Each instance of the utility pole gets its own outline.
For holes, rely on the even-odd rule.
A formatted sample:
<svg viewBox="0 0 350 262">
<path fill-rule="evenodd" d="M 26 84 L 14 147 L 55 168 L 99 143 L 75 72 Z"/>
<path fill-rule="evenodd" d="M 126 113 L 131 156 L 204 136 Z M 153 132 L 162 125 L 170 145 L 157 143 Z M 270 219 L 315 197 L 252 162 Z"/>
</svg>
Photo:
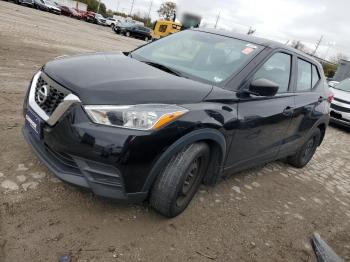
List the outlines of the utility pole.
<svg viewBox="0 0 350 262">
<path fill-rule="evenodd" d="M 254 29 L 250 26 L 249 31 L 248 29 L 247 35 L 253 35 L 254 34 L 256 30 Z"/>
<path fill-rule="evenodd" d="M 320 39 L 317 41 L 315 49 L 313 53 L 312 54 L 314 57 L 323 39 L 323 35 L 321 35 Z"/>
<path fill-rule="evenodd" d="M 221 12 L 218 13 L 218 14 L 214 28 L 216 29 L 217 27 L 218 22 L 220 18 L 220 14 Z"/>
<path fill-rule="evenodd" d="M 132 0 L 131 8 L 130 11 L 129 16 L 131 16 L 133 9 L 134 5 L 134 1 L 136 0 Z"/>
<path fill-rule="evenodd" d="M 153 0 L 151 0 L 149 9 L 148 14 L 148 19 L 150 19 L 150 15 L 153 3 Z"/>
</svg>

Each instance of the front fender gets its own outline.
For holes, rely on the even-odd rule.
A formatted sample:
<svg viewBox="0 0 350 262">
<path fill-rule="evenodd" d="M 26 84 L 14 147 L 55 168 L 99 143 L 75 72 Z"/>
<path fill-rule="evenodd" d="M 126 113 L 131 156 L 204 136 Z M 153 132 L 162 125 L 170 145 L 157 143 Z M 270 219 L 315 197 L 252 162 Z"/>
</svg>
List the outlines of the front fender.
<svg viewBox="0 0 350 262">
<path fill-rule="evenodd" d="M 171 158 L 173 156 L 181 151 L 185 147 L 190 144 L 200 141 L 206 141 L 210 144 L 211 148 L 211 156 L 212 162 L 208 169 L 208 173 L 205 179 L 208 184 L 213 184 L 221 174 L 226 153 L 226 141 L 224 135 L 217 130 L 208 128 L 204 128 L 197 130 L 193 131 L 185 135 L 176 141 L 170 146 L 167 149 L 158 159 L 153 166 L 147 179 L 143 187 L 142 191 L 144 192 L 149 191 L 153 184 L 155 180 L 162 170 L 167 164 Z"/>
</svg>

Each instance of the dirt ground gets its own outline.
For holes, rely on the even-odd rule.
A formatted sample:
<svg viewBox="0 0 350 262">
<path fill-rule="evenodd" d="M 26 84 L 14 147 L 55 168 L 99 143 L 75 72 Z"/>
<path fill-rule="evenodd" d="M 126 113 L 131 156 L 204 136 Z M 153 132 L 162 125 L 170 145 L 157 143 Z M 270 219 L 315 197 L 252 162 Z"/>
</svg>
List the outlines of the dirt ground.
<svg viewBox="0 0 350 262">
<path fill-rule="evenodd" d="M 145 42 L 113 34 L 111 29 L 43 12 L 6 2 L 0 1 L 0 261 L 57 261 L 61 255 L 69 254 L 77 261 L 316 261 L 308 238 L 316 231 L 346 260 L 350 260 L 350 132 L 340 128 L 329 127 L 323 144 L 310 164 L 301 171 L 280 162 L 276 162 L 231 176 L 214 187 L 203 187 L 183 214 L 173 219 L 166 219 L 149 209 L 147 205 L 124 205 L 98 198 L 87 191 L 83 191 L 59 181 L 35 156 L 20 134 L 23 121 L 21 108 L 25 91 L 33 74 L 47 61 L 61 55 L 100 51 L 129 50 Z"/>
</svg>

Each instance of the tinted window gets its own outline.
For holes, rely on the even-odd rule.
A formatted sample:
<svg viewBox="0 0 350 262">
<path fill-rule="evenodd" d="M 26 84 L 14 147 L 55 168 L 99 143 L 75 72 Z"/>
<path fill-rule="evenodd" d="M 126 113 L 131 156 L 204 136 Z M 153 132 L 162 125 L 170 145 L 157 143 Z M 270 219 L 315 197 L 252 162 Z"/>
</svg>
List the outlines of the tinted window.
<svg viewBox="0 0 350 262">
<path fill-rule="evenodd" d="M 280 86 L 278 92 L 284 92 L 288 91 L 289 83 L 290 79 L 291 65 L 291 56 L 287 54 L 281 53 L 277 53 L 272 56 L 258 71 L 254 76 L 253 80 L 263 78 L 274 82 Z"/>
<path fill-rule="evenodd" d="M 190 30 L 186 30 L 181 32 L 168 36 L 152 43 L 144 46 L 132 52 L 133 58 L 143 61 L 155 62 L 166 66 L 176 70 L 190 78 L 192 77 L 199 81 L 202 80 L 214 84 L 222 82 L 226 80 L 250 61 L 261 50 L 260 46 L 241 40 L 214 34 Z"/>
<path fill-rule="evenodd" d="M 320 79 L 320 76 L 318 70 L 316 66 L 312 65 L 312 87 L 315 87 L 317 83 Z"/>
<path fill-rule="evenodd" d="M 167 29 L 167 25 L 160 25 L 159 28 L 159 32 L 166 32 Z"/>
<path fill-rule="evenodd" d="M 311 64 L 303 60 L 299 59 L 298 60 L 298 71 L 297 90 L 300 91 L 306 91 L 311 90 L 312 82 Z"/>
</svg>

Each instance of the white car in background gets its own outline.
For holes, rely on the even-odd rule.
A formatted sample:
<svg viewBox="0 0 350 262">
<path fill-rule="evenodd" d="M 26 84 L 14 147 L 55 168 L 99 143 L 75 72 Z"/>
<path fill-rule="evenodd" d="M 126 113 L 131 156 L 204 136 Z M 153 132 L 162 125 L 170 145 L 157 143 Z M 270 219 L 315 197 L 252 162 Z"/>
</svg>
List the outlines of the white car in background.
<svg viewBox="0 0 350 262">
<path fill-rule="evenodd" d="M 328 83 L 329 87 L 333 88 L 335 86 L 340 83 L 337 81 L 329 81 Z"/>
<path fill-rule="evenodd" d="M 116 25 L 117 25 L 121 23 L 121 21 L 112 17 L 107 17 L 106 20 L 106 25 L 112 27 L 112 30 L 115 26 Z"/>
<path fill-rule="evenodd" d="M 331 118 L 331 122 L 337 123 L 342 125 L 345 126 L 350 127 L 350 78 L 344 80 L 330 89 L 334 93 L 334 98 L 331 104 L 331 110 L 330 114 Z"/>
</svg>

